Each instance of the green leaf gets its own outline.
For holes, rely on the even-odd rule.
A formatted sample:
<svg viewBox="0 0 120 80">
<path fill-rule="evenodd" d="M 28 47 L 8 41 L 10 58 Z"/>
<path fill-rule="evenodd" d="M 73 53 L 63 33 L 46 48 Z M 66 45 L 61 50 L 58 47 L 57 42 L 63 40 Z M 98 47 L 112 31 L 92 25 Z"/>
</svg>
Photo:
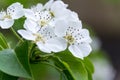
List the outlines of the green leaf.
<svg viewBox="0 0 120 80">
<path fill-rule="evenodd" d="M 0 50 L 2 50 L 8 48 L 8 45 L 5 38 L 1 32 L 0 35 Z"/>
<path fill-rule="evenodd" d="M 2 51 L 0 51 L 0 70 L 5 73 L 10 75 L 15 76 L 27 78 L 31 78 L 31 77 L 24 68 L 18 59 L 14 51 L 15 50 L 10 49 L 6 49 Z"/>
<path fill-rule="evenodd" d="M 65 74 L 63 73 L 61 73 L 60 78 L 60 80 L 69 80 Z M 71 79 L 73 79 L 72 77 Z"/>
<path fill-rule="evenodd" d="M 88 80 L 93 80 L 92 75 L 88 70 Z"/>
<path fill-rule="evenodd" d="M 74 80 L 74 78 L 71 73 L 68 67 L 68 64 L 60 59 L 61 58 L 56 57 L 52 57 L 52 59 L 56 67 L 58 67 L 60 70 L 60 72 L 62 76 L 60 76 L 61 78 L 61 80 Z"/>
<path fill-rule="evenodd" d="M 16 32 L 18 32 L 16 31 L 23 28 L 23 23 L 24 25 L 25 18 L 21 18 L 17 20 L 16 19 L 14 24 L 13 27 Z"/>
<path fill-rule="evenodd" d="M 28 49 L 28 45 L 29 45 L 27 41 L 24 42 L 20 44 L 21 45 L 16 46 L 15 50 L 17 57 L 25 69 L 28 73 L 30 76 L 31 74 L 30 67 L 29 56 Z"/>
<path fill-rule="evenodd" d="M 94 67 L 90 60 L 88 58 L 84 58 L 84 63 L 87 69 L 91 74 L 94 73 Z"/>
<path fill-rule="evenodd" d="M 33 80 L 59 80 L 59 74 L 57 70 L 50 64 L 45 62 L 40 62 L 36 64 L 31 64 L 32 73 L 34 78 Z"/>
<path fill-rule="evenodd" d="M 31 68 L 33 76 L 33 80 L 41 80 L 39 79 L 43 80 L 43 76 L 45 78 L 46 77 L 45 74 L 46 70 L 44 65 L 39 63 L 40 64 L 31 64 Z M 41 73 L 42 73 L 42 74 L 41 75 Z M 40 78 L 40 76 L 41 76 L 41 77 Z"/>
<path fill-rule="evenodd" d="M 66 68 L 70 73 L 73 77 L 74 79 L 71 80 L 88 80 L 88 74 L 85 66 L 82 60 L 77 58 L 72 55 L 71 54 L 71 53 L 67 51 L 63 51 L 65 52 L 62 52 L 55 55 L 59 57 Z"/>
<path fill-rule="evenodd" d="M 18 78 L 13 76 L 8 75 L 2 72 L 0 72 L 0 80 L 18 80 Z"/>
</svg>

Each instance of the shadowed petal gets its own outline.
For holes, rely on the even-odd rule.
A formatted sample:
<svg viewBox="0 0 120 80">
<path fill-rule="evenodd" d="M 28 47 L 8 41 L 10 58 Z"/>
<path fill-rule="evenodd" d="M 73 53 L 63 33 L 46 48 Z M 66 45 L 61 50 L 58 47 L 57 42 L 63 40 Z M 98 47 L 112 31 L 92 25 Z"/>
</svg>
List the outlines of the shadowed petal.
<svg viewBox="0 0 120 80">
<path fill-rule="evenodd" d="M 77 45 L 81 51 L 84 56 L 85 57 L 89 55 L 92 50 L 91 46 L 89 45 L 91 44 L 85 43 L 83 44 L 81 44 Z"/>
<path fill-rule="evenodd" d="M 17 19 L 23 16 L 24 14 L 23 7 L 24 6 L 17 2 L 15 3 L 14 3 L 7 8 L 7 14 L 9 14 L 12 18 L 13 19 Z"/>
<path fill-rule="evenodd" d="M 43 52 L 47 53 L 51 53 L 51 51 L 48 47 L 47 45 L 46 47 L 46 44 L 39 42 L 36 43 L 39 49 Z"/>
<path fill-rule="evenodd" d="M 68 27 L 66 22 L 64 21 L 66 20 L 60 20 L 56 22 L 55 27 L 55 34 L 60 37 L 62 37 L 66 35 L 66 32 Z"/>
<path fill-rule="evenodd" d="M 35 41 L 35 37 L 36 38 L 31 32 L 24 30 L 18 30 L 18 33 L 24 38 L 28 40 L 32 40 Z"/>
<path fill-rule="evenodd" d="M 46 42 L 46 46 L 48 46 L 51 51 L 54 52 L 59 52 L 65 50 L 67 48 L 67 44 L 65 40 L 61 38 L 55 38 L 51 39 L 47 41 Z"/>
<path fill-rule="evenodd" d="M 83 59 L 84 56 L 81 51 L 79 47 L 75 45 L 70 45 L 69 47 L 69 51 L 76 57 Z"/>
<path fill-rule="evenodd" d="M 14 22 L 14 20 L 10 19 L 5 19 L 4 21 L 0 21 L 0 25 L 2 29 L 7 29 L 13 26 Z"/>
</svg>

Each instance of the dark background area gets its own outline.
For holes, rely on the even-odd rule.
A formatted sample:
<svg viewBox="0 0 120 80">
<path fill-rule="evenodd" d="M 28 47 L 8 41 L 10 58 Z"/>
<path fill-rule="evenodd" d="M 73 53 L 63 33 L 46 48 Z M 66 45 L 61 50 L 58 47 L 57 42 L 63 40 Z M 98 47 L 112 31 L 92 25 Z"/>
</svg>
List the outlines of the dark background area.
<svg viewBox="0 0 120 80">
<path fill-rule="evenodd" d="M 106 53 L 109 55 L 110 59 L 111 60 L 113 65 L 117 72 L 116 79 L 114 80 L 120 80 L 120 0 L 74 0 L 76 1 L 69 0 L 65 0 L 65 2 L 69 4 L 70 8 L 78 13 L 81 20 L 85 23 L 93 27 L 91 28 L 94 29 L 94 30 L 97 34 L 100 39 L 101 39 L 102 43 L 102 49 L 108 52 Z"/>
</svg>

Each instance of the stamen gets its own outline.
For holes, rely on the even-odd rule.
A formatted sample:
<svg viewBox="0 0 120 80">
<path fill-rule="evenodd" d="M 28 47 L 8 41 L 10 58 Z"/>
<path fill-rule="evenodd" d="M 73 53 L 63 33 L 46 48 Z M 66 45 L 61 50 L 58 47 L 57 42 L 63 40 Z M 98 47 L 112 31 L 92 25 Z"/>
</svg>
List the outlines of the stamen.
<svg viewBox="0 0 120 80">
<path fill-rule="evenodd" d="M 76 41 L 75 40 L 72 35 L 67 35 L 63 37 L 68 41 L 68 44 L 72 44 Z"/>
<path fill-rule="evenodd" d="M 43 27 L 44 26 L 48 24 L 49 22 L 53 17 L 51 13 L 52 12 L 46 11 L 42 11 L 38 13 L 39 17 L 39 19 L 38 24 Z"/>
<path fill-rule="evenodd" d="M 40 34 L 34 34 L 32 35 L 36 36 L 35 43 L 40 41 L 41 42 L 45 44 L 45 42 L 43 38 Z"/>
<path fill-rule="evenodd" d="M 12 19 L 10 15 L 5 15 L 3 18 L 3 19 L 8 18 L 8 19 Z"/>
</svg>

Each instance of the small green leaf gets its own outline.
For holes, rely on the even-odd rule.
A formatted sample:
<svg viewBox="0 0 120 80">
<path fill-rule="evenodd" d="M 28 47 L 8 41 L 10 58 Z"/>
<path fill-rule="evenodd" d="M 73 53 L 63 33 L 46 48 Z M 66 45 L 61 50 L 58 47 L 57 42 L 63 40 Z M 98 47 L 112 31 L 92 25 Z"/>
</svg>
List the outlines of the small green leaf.
<svg viewBox="0 0 120 80">
<path fill-rule="evenodd" d="M 10 49 L 6 49 L 2 51 L 0 51 L 0 70 L 5 73 L 10 75 L 15 76 L 27 78 L 31 78 L 31 77 L 24 68 L 18 59 L 14 51 L 15 50 Z"/>
<path fill-rule="evenodd" d="M 71 54 L 71 53 L 67 51 L 63 51 L 65 52 L 62 52 L 55 55 L 59 57 L 66 68 L 70 73 L 73 77 L 74 79 L 71 80 L 88 80 L 88 74 L 85 66 L 82 60 L 77 58 L 72 55 Z"/>
<path fill-rule="evenodd" d="M 13 76 L 8 75 L 2 72 L 0 72 L 0 80 L 18 80 L 18 78 Z"/>
<path fill-rule="evenodd" d="M 8 48 L 8 45 L 5 38 L 1 32 L 0 35 L 0 50 L 2 50 Z"/>
<path fill-rule="evenodd" d="M 91 74 L 94 73 L 94 67 L 90 60 L 88 58 L 84 58 L 84 63 L 87 69 Z"/>
</svg>

